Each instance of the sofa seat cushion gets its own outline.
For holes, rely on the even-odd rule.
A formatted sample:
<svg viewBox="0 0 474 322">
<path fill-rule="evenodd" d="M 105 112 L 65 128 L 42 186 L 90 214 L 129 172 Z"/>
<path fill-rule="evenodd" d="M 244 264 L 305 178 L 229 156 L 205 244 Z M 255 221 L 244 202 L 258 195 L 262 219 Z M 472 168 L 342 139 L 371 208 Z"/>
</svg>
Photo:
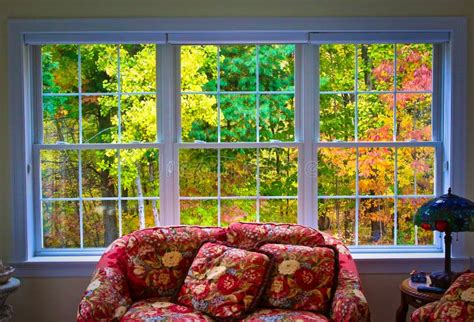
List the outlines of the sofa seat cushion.
<svg viewBox="0 0 474 322">
<path fill-rule="evenodd" d="M 183 280 L 197 250 L 203 241 L 211 239 L 220 240 L 225 239 L 225 230 L 217 227 L 177 226 L 175 227 L 159 227 L 141 230 L 130 234 L 125 248 L 127 261 L 125 271 L 131 297 L 134 301 L 153 297 L 172 296 L 177 290 L 179 285 Z"/>
<path fill-rule="evenodd" d="M 274 262 L 269 283 L 262 298 L 261 306 L 268 307 L 313 311 L 324 313 L 328 313 L 331 306 L 331 302 L 337 283 L 337 263 L 338 255 L 335 247 L 326 245 L 313 247 L 293 245 L 277 244 L 263 244 L 259 250 L 272 254 L 274 258 Z"/>
<path fill-rule="evenodd" d="M 151 299 L 142 300 L 135 302 L 128 310 L 122 318 L 121 321 L 133 322 L 154 320 L 179 321 L 212 321 L 212 319 L 203 313 L 194 310 L 190 308 L 169 302 L 168 302 L 166 298 L 149 298 Z"/>
<path fill-rule="evenodd" d="M 313 246 L 324 244 L 324 238 L 322 234 L 316 230 L 312 228 L 300 225 L 286 224 L 258 223 L 232 223 L 227 229 L 227 242 L 242 248 L 251 249 L 255 248 L 258 243 L 267 242 L 281 243 L 294 245 Z"/>
<path fill-rule="evenodd" d="M 254 310 L 259 299 L 271 268 L 272 261 L 270 257 L 263 253 L 235 248 L 222 243 L 208 242 L 201 246 L 190 268 L 186 278 L 177 296 L 176 303 L 190 307 L 203 312 L 216 319 L 243 318 Z"/>
<path fill-rule="evenodd" d="M 284 322 L 288 321 L 299 322 L 311 321 L 316 322 L 329 322 L 330 320 L 322 314 L 305 311 L 292 310 L 278 309 L 259 309 L 242 321 L 255 322 Z"/>
</svg>

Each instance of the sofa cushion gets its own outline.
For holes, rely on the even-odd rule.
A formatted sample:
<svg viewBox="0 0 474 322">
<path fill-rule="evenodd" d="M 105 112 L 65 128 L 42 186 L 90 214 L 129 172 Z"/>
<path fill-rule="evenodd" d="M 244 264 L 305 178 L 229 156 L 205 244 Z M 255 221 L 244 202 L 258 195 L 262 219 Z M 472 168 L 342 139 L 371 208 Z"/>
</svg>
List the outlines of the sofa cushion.
<svg viewBox="0 0 474 322">
<path fill-rule="evenodd" d="M 259 309 L 256 311 L 242 321 L 253 322 L 276 322 L 299 321 L 326 322 L 330 321 L 328 318 L 321 314 L 305 311 L 288 310 L 280 309 Z"/>
<path fill-rule="evenodd" d="M 272 261 L 270 257 L 265 254 L 231 247 L 222 243 L 208 242 L 201 246 L 190 268 L 187 276 L 177 296 L 176 302 L 203 312 L 215 318 L 240 318 L 251 312 L 255 307 L 262 293 L 264 284 L 268 278 Z"/>
<path fill-rule="evenodd" d="M 265 242 L 270 242 L 290 244 L 295 245 L 314 246 L 324 244 L 324 238 L 320 232 L 312 228 L 299 225 L 288 224 L 256 223 L 232 223 L 227 229 L 227 242 L 242 248 L 253 249 L 258 243 Z"/>
<path fill-rule="evenodd" d="M 122 318 L 121 321 L 133 322 L 144 321 L 155 321 L 159 320 L 174 321 L 212 321 L 211 318 L 200 312 L 187 307 L 168 302 L 166 298 L 151 298 L 135 302 L 128 310 Z"/>
<path fill-rule="evenodd" d="M 126 247 L 127 256 L 126 271 L 127 280 L 129 285 L 130 294 L 133 300 L 162 296 L 172 296 L 177 290 L 179 285 L 185 277 L 187 271 L 193 259 L 195 253 L 204 240 L 212 239 L 223 240 L 225 237 L 225 230 L 217 227 L 178 226 L 174 227 L 159 227 L 137 231 L 129 235 L 128 241 Z"/>
<path fill-rule="evenodd" d="M 474 321 L 474 273 L 465 273 L 458 277 L 455 281 L 443 295 L 429 317 L 434 321 L 444 321 L 448 322 L 467 321 Z"/>
<path fill-rule="evenodd" d="M 274 262 L 269 283 L 262 298 L 262 305 L 272 307 L 290 309 L 314 311 L 325 313 L 329 311 L 332 299 L 337 283 L 337 261 L 338 255 L 336 249 L 332 246 L 318 246 L 314 247 L 279 244 L 265 244 L 258 249 L 271 254 L 274 256 Z"/>
</svg>

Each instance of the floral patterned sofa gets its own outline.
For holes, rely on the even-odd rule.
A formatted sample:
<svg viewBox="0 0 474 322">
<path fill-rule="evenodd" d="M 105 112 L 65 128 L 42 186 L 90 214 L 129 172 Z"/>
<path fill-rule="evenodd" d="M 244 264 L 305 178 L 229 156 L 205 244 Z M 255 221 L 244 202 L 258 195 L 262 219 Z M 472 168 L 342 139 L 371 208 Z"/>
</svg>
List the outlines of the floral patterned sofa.
<svg viewBox="0 0 474 322">
<path fill-rule="evenodd" d="M 448 290 L 443 294 L 442 298 L 438 301 L 433 302 L 419 308 L 412 313 L 411 317 L 411 321 L 418 322 L 438 321 L 449 322 L 457 322 L 474 321 L 474 273 L 466 273 L 458 277 Z"/>
<path fill-rule="evenodd" d="M 264 308 L 258 308 L 244 320 L 249 321 L 370 321 L 370 314 L 366 299 L 361 290 L 359 275 L 349 251 L 342 242 L 326 234 L 305 226 L 285 224 L 269 224 L 235 223 L 226 228 L 190 226 L 158 227 L 136 231 L 117 240 L 111 244 L 100 259 L 89 285 L 79 305 L 77 316 L 77 321 L 155 321 L 159 320 L 190 321 L 211 321 L 210 317 L 185 306 L 173 304 L 170 300 L 184 278 L 191 263 L 195 252 L 205 240 L 213 239 L 243 248 L 250 249 L 262 241 L 306 246 L 333 245 L 338 249 L 339 257 L 338 281 L 329 313 L 325 315 L 304 311 Z"/>
</svg>

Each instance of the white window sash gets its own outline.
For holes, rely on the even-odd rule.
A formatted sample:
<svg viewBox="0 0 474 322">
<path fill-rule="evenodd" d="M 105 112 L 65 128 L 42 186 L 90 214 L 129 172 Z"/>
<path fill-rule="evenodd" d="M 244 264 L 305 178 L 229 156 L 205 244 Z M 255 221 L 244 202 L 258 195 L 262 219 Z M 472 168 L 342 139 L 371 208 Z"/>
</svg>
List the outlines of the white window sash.
<svg viewBox="0 0 474 322">
<path fill-rule="evenodd" d="M 166 33 L 142 32 L 123 33 L 117 32 L 95 33 L 91 32 L 87 33 L 83 32 L 84 33 L 28 33 L 24 35 L 24 43 L 28 45 L 66 44 L 146 44 L 150 43 L 159 44 L 166 44 Z"/>
<path fill-rule="evenodd" d="M 450 34 L 447 32 L 320 32 L 318 33 L 310 33 L 309 38 L 309 42 L 313 44 L 354 44 L 389 43 L 447 43 L 450 39 Z"/>
</svg>

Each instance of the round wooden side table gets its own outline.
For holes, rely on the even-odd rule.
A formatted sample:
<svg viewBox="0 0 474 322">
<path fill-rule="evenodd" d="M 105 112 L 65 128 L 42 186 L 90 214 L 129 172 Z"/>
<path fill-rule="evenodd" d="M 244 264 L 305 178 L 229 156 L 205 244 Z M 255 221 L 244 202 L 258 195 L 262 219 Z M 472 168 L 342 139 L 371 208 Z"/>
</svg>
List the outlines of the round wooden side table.
<svg viewBox="0 0 474 322">
<path fill-rule="evenodd" d="M 17 279 L 13 277 L 9 279 L 7 283 L 3 284 L 0 285 L 0 322 L 7 322 L 11 320 L 13 311 L 12 307 L 9 305 L 5 304 L 7 297 L 17 289 L 18 289 L 20 285 L 20 281 Z"/>
<path fill-rule="evenodd" d="M 401 302 L 399 307 L 396 313 L 396 322 L 405 322 L 408 309 L 409 305 L 415 308 L 418 308 L 426 304 L 439 300 L 442 296 L 442 294 L 435 293 L 429 292 L 418 292 L 416 288 L 410 285 L 410 278 L 406 278 L 400 285 L 401 297 Z"/>
</svg>

